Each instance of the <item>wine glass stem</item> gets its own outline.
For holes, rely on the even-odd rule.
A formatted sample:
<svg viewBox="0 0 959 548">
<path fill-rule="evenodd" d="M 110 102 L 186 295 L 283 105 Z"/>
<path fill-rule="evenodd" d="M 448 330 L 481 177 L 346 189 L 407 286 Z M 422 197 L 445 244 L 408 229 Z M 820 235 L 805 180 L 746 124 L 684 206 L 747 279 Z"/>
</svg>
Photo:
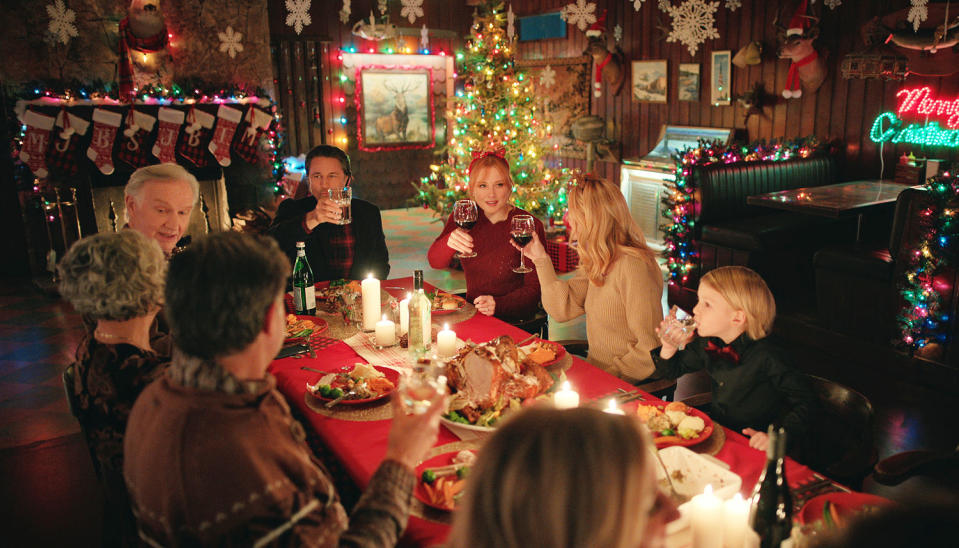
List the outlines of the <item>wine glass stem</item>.
<svg viewBox="0 0 959 548">
<path fill-rule="evenodd" d="M 521 263 L 520 268 L 521 269 L 525 269 L 524 254 L 522 250 L 520 250 Z"/>
</svg>

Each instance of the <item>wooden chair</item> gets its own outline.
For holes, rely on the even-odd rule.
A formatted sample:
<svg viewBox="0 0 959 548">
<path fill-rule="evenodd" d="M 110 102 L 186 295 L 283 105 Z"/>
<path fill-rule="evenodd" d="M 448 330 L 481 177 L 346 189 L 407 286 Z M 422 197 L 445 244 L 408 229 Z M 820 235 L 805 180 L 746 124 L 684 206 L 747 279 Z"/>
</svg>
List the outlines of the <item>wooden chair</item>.
<svg viewBox="0 0 959 548">
<path fill-rule="evenodd" d="M 677 385 L 676 379 L 652 379 L 636 385 L 636 387 L 656 397 L 666 401 L 673 400 Z M 585 359 L 588 354 L 588 340 L 561 340 L 555 342 L 559 343 L 566 349 L 568 353 L 581 357 Z"/>
<path fill-rule="evenodd" d="M 225 181 L 222 177 L 220 179 L 199 181 L 200 197 L 192 212 L 186 235 L 195 237 L 212 232 L 228 230 L 231 226 Z M 92 204 L 98 232 L 114 232 L 122 228 L 126 221 L 124 194 L 124 186 L 92 188 Z"/>
<path fill-rule="evenodd" d="M 883 485 L 894 486 L 914 477 L 924 477 L 942 485 L 954 488 L 959 488 L 959 446 L 953 452 L 939 452 L 927 450 L 916 450 L 900 452 L 887 457 L 876 463 L 873 469 L 872 479 Z"/>
<path fill-rule="evenodd" d="M 88 439 L 86 429 L 80 418 L 77 399 L 75 391 L 76 373 L 74 364 L 69 364 L 62 373 L 62 379 L 69 411 L 78 421 L 84 441 L 87 445 L 91 460 L 98 479 L 101 479 L 101 471 L 98 460 L 94 451 L 87 441 Z"/>
<path fill-rule="evenodd" d="M 528 319 L 508 322 L 508 323 L 540 338 L 546 340 L 548 339 L 548 317 L 544 310 L 539 309 L 533 317 Z"/>
</svg>

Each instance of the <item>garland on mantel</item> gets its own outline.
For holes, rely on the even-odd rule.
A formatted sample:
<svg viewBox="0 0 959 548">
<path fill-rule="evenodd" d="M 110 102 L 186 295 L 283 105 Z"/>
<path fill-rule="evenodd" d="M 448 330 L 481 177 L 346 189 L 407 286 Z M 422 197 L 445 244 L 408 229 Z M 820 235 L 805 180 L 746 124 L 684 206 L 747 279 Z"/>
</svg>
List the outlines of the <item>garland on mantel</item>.
<svg viewBox="0 0 959 548">
<path fill-rule="evenodd" d="M 674 154 L 677 163 L 674 181 L 667 183 L 671 191 L 661 199 L 665 207 L 660 212 L 667 221 L 663 226 L 665 248 L 663 252 L 670 275 L 669 283 L 685 286 L 699 265 L 699 253 L 694 244 L 695 224 L 697 216 L 697 206 L 695 202 L 696 182 L 692 174 L 693 167 L 717 163 L 730 164 L 744 162 L 774 162 L 805 158 L 826 152 L 828 147 L 824 146 L 813 136 L 793 141 L 768 143 L 763 141 L 747 145 L 700 141 L 698 148 L 687 148 Z"/>
<path fill-rule="evenodd" d="M 959 221 L 956 217 L 959 206 L 959 173 L 944 172 L 927 180 L 925 187 L 935 202 L 920 212 L 919 219 L 922 234 L 916 248 L 910 255 L 911 261 L 904 275 L 901 292 L 905 302 L 898 319 L 903 342 L 909 350 L 914 351 L 921 349 L 930 343 L 947 343 L 950 318 L 947 310 L 942 310 L 942 297 L 940 292 L 952 287 L 941 287 L 942 282 L 935 279 L 947 263 L 955 264 L 957 238 L 959 234 Z"/>
</svg>

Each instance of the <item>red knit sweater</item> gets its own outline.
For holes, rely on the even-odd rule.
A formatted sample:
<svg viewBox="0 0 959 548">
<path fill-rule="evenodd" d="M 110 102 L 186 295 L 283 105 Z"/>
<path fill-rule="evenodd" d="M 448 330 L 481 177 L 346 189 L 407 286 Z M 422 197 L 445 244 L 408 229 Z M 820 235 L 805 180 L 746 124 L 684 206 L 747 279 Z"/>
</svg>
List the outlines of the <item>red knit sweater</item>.
<svg viewBox="0 0 959 548">
<path fill-rule="evenodd" d="M 494 316 L 507 321 L 530 318 L 536 312 L 540 298 L 540 284 L 535 270 L 524 275 L 512 272 L 512 268 L 519 265 L 520 253 L 510 245 L 510 227 L 512 218 L 517 215 L 529 215 L 523 210 L 513 207 L 506 220 L 493 224 L 480 209 L 477 223 L 469 232 L 473 240 L 476 257 L 461 259 L 467 284 L 467 300 L 472 303 L 475 298 L 482 295 L 491 295 L 496 302 Z M 455 250 L 447 245 L 448 234 L 458 227 L 450 216 L 442 232 L 430 247 L 428 257 L 431 267 L 439 269 L 449 268 Z M 545 241 L 545 233 L 542 223 L 535 219 L 536 230 L 541 241 Z M 526 259 L 527 266 L 533 267 L 532 261 Z"/>
</svg>

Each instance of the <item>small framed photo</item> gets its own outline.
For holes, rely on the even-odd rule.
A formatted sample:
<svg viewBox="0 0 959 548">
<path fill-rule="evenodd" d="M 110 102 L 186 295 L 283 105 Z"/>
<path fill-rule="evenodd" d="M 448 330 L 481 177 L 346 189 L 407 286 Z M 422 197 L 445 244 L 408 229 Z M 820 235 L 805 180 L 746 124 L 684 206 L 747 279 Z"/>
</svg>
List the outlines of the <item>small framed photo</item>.
<svg viewBox="0 0 959 548">
<path fill-rule="evenodd" d="M 713 106 L 727 106 L 731 104 L 731 57 L 732 53 L 730 50 L 712 51 L 711 58 L 711 90 L 710 101 Z"/>
<path fill-rule="evenodd" d="M 632 61 L 632 98 L 634 102 L 643 102 L 666 103 L 668 94 L 668 69 L 667 60 L 654 60 L 650 61 Z"/>
<path fill-rule="evenodd" d="M 700 97 L 700 65 L 697 63 L 682 63 L 679 65 L 678 88 L 678 101 L 699 101 Z"/>
</svg>

